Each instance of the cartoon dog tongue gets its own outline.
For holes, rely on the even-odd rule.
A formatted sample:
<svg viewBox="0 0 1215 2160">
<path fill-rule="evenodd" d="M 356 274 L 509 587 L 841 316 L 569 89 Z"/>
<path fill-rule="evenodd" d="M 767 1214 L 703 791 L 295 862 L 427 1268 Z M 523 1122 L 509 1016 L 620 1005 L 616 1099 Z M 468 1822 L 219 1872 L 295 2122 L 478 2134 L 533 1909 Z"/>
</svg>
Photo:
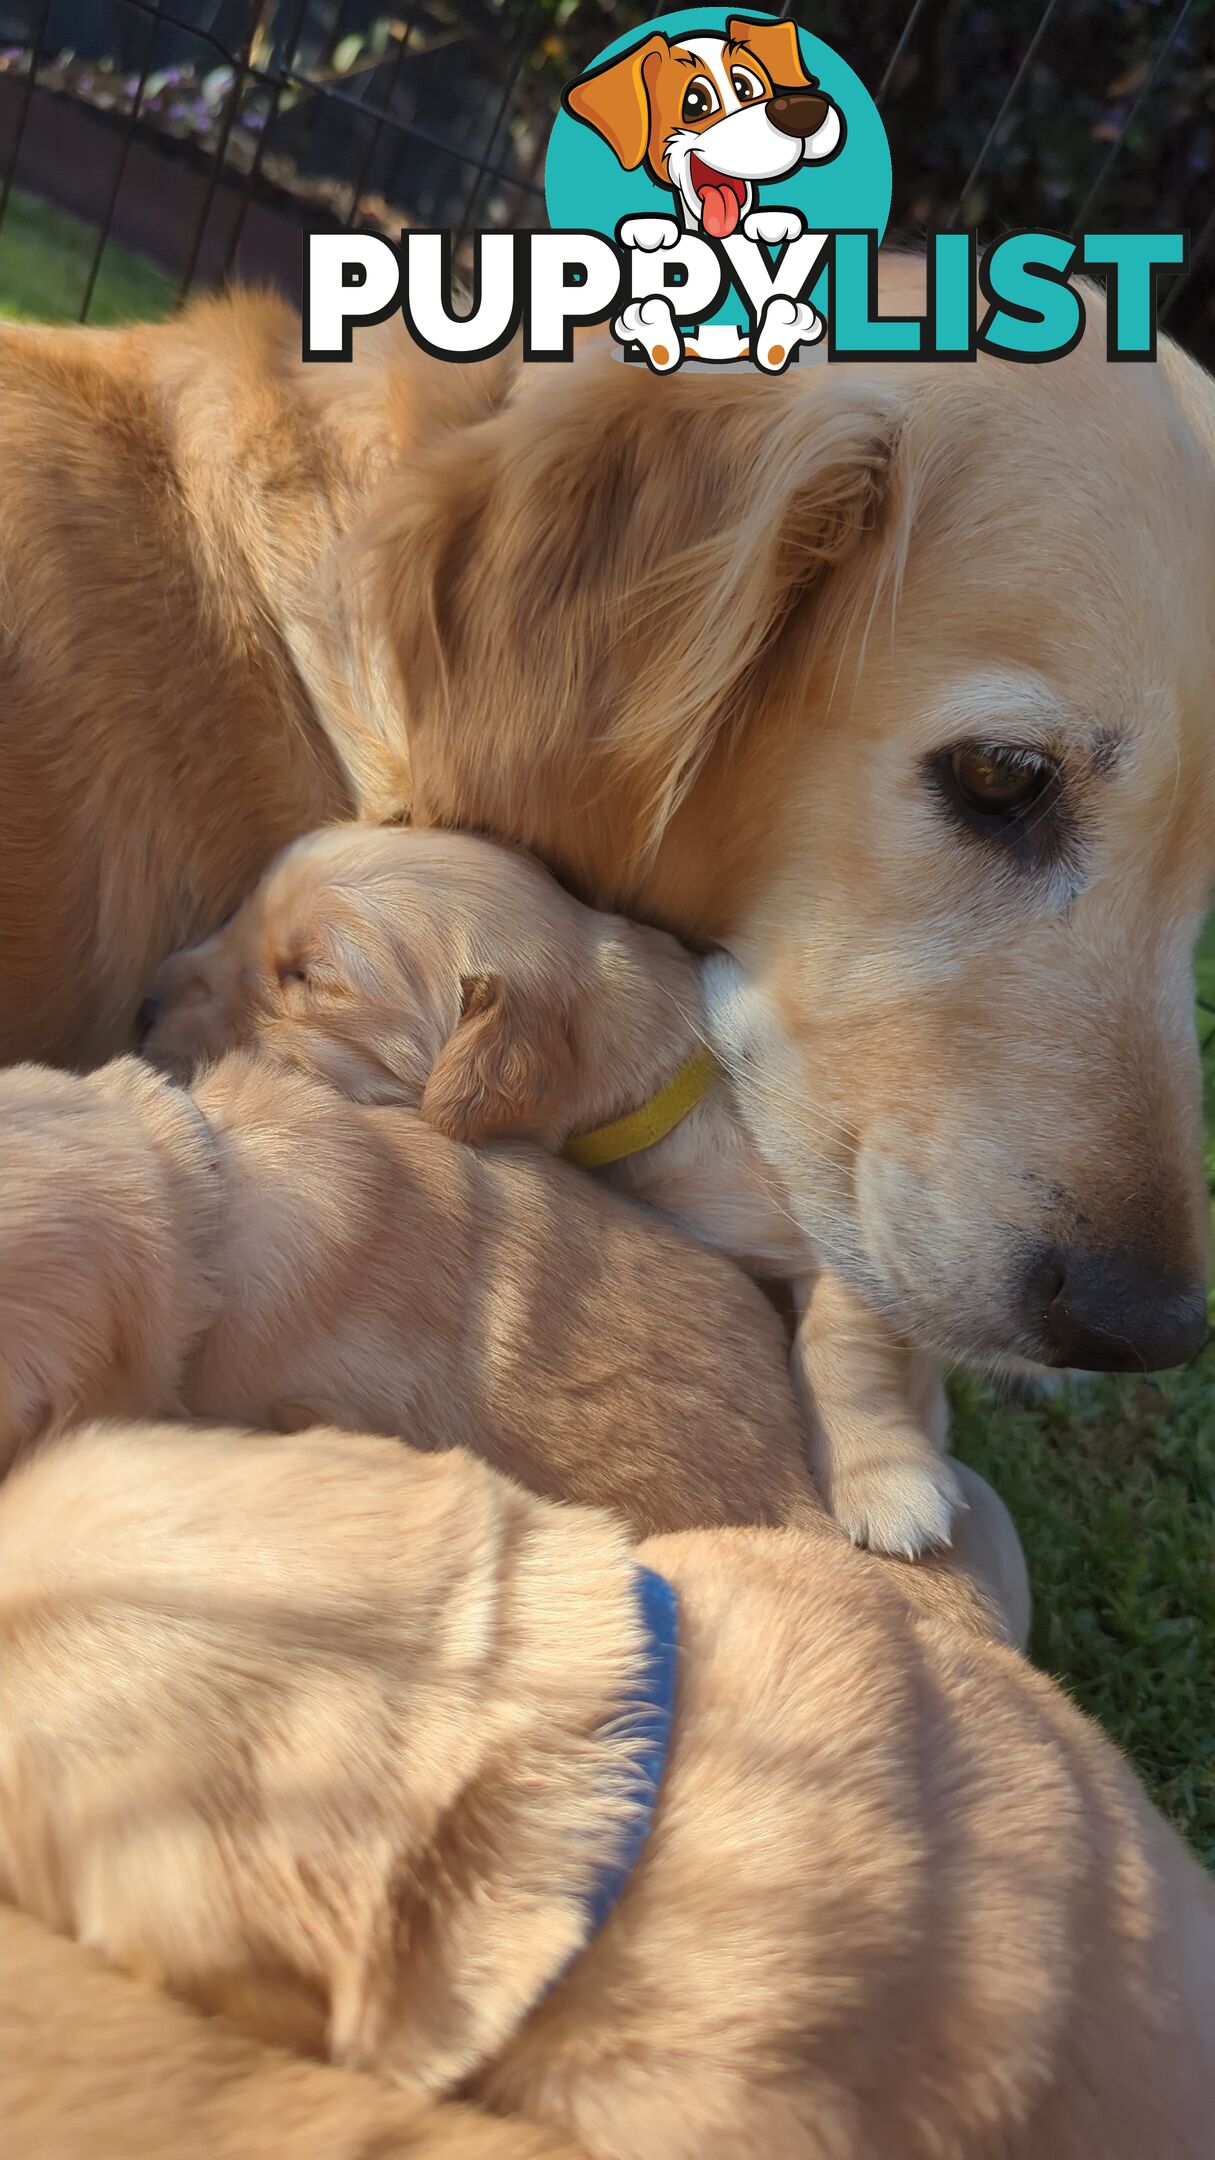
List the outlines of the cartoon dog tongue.
<svg viewBox="0 0 1215 2160">
<path fill-rule="evenodd" d="M 700 201 L 703 228 L 710 237 L 721 239 L 729 237 L 736 229 L 746 189 L 739 181 L 718 173 L 696 158 L 692 168 L 693 184 Z"/>
<path fill-rule="evenodd" d="M 733 191 L 721 186 L 708 185 L 701 192 L 702 218 L 705 231 L 713 238 L 723 239 L 731 235 L 738 222 L 738 203 Z"/>
</svg>

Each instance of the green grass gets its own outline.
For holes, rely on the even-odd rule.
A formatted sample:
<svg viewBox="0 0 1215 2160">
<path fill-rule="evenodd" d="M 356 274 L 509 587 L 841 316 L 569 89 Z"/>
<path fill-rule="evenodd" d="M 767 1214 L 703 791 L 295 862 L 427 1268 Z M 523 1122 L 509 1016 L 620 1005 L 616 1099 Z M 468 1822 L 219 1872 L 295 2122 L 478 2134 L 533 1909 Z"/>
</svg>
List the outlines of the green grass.
<svg viewBox="0 0 1215 2160">
<path fill-rule="evenodd" d="M 1005 1402 L 973 1379 L 954 1381 L 956 1451 L 990 1479 L 1011 1509 L 1024 1543 L 1036 1605 L 1032 1653 L 1110 1733 L 1135 1763 L 1155 1798 L 1215 1872 L 1215 1342 L 1190 1367 L 1154 1378 L 1076 1382 L 1031 1405 Z M 1209 1042 L 1204 1059 L 1208 1174 L 1215 1184 L 1215 1013 L 1199 1010 L 1200 1035 Z M 1215 926 L 1212 922 L 1199 946 L 1199 996 L 1215 1007 Z"/>
<path fill-rule="evenodd" d="M 1192 1367 L 1157 1379 L 1082 1383 L 1029 1405 L 1008 1402 L 972 1379 L 955 1382 L 956 1449 L 991 1480 L 1009 1504 L 1025 1544 L 1036 1606 L 1033 1654 L 1113 1736 L 1134 1761 L 1156 1798 L 1215 1870 L 1215 1346 Z M 75 220 L 15 193 L 0 235 L 0 315 L 34 320 L 76 320 L 95 237 Z M 163 316 L 175 298 L 171 279 L 113 242 L 107 248 L 89 320 L 101 323 Z M 1206 1053 L 1207 1161 L 1215 1183 L 1215 1039 Z M 1199 994 L 1215 1007 L 1215 922 L 1199 948 Z M 1199 1013 L 1202 1034 L 1215 1038 L 1215 1014 Z"/>
<path fill-rule="evenodd" d="M 0 316 L 25 321 L 64 322 L 78 319 L 96 243 L 96 232 L 72 218 L 19 191 L 13 191 L 0 232 Z M 89 313 L 89 323 L 101 325 L 160 318 L 170 312 L 177 293 L 174 281 L 143 258 L 112 241 L 107 242 Z"/>
</svg>

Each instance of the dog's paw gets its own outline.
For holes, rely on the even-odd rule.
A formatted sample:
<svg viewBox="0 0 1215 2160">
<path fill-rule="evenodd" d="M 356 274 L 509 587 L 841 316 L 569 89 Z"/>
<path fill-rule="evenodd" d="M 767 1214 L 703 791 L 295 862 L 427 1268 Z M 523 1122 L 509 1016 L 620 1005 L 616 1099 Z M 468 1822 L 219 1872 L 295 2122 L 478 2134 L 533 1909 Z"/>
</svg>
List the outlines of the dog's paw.
<svg viewBox="0 0 1215 2160">
<path fill-rule="evenodd" d="M 871 1458 L 862 1464 L 838 1467 L 830 1481 L 830 1509 L 854 1543 L 874 1551 L 913 1560 L 926 1551 L 950 1544 L 954 1514 L 966 1506 L 961 1486 L 948 1459 L 926 1453 L 921 1457 Z"/>
<path fill-rule="evenodd" d="M 798 210 L 786 208 L 757 208 L 748 213 L 743 222 L 743 233 L 747 239 L 769 246 L 780 246 L 797 238 L 807 229 L 805 219 Z"/>
<path fill-rule="evenodd" d="M 664 295 L 654 295 L 645 299 L 629 303 L 612 324 L 612 336 L 623 345 L 637 344 L 641 346 L 651 369 L 659 373 L 669 372 L 678 366 L 683 357 L 683 343 L 670 301 Z"/>
<path fill-rule="evenodd" d="M 810 304 L 777 294 L 768 300 L 761 315 L 754 342 L 754 356 L 758 365 L 767 372 L 782 372 L 792 361 L 800 344 L 815 342 L 823 333 L 823 319 Z"/>
<path fill-rule="evenodd" d="M 655 215 L 637 215 L 623 219 L 618 229 L 618 238 L 621 245 L 629 249 L 651 252 L 673 248 L 680 239 L 680 228 L 676 219 Z"/>
</svg>

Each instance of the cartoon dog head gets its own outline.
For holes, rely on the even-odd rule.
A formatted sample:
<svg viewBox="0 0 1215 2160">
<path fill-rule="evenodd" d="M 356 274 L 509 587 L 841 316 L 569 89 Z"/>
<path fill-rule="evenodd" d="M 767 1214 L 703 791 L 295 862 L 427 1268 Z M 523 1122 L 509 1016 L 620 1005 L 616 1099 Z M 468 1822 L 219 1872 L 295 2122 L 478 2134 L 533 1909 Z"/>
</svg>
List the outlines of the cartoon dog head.
<svg viewBox="0 0 1215 2160">
<path fill-rule="evenodd" d="M 564 92 L 564 109 L 602 136 L 626 171 L 643 167 L 660 184 L 674 190 L 688 224 L 715 238 L 728 238 L 754 204 L 756 184 L 790 174 L 805 160 L 821 163 L 841 149 L 846 131 L 840 110 L 805 70 L 793 22 L 758 22 L 735 16 L 724 31 L 692 35 L 673 44 L 662 32 L 579 79 Z"/>
</svg>

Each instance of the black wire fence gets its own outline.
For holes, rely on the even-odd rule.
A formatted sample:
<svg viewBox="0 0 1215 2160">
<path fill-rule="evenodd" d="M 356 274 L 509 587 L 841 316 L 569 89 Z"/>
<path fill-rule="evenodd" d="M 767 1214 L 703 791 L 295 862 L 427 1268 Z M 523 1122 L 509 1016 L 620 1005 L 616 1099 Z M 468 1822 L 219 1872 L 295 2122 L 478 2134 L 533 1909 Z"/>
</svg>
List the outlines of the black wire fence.
<svg viewBox="0 0 1215 2160">
<path fill-rule="evenodd" d="M 390 17 L 384 0 L 0 0 L 0 309 L 16 283 L 11 311 L 105 320 L 125 312 L 160 312 L 191 291 L 240 277 L 299 293 L 303 228 L 444 226 L 464 238 L 473 228 L 543 224 L 543 156 L 561 88 L 612 37 L 662 11 L 661 0 L 415 0 Z M 1163 291 L 1162 317 L 1171 331 L 1215 366 L 1215 0 L 876 0 L 863 12 L 836 0 L 782 8 L 838 48 L 879 99 L 896 170 L 891 232 L 913 239 L 926 228 L 963 224 L 992 239 L 1011 227 L 1183 228 L 1191 234 L 1189 263 Z"/>
</svg>

